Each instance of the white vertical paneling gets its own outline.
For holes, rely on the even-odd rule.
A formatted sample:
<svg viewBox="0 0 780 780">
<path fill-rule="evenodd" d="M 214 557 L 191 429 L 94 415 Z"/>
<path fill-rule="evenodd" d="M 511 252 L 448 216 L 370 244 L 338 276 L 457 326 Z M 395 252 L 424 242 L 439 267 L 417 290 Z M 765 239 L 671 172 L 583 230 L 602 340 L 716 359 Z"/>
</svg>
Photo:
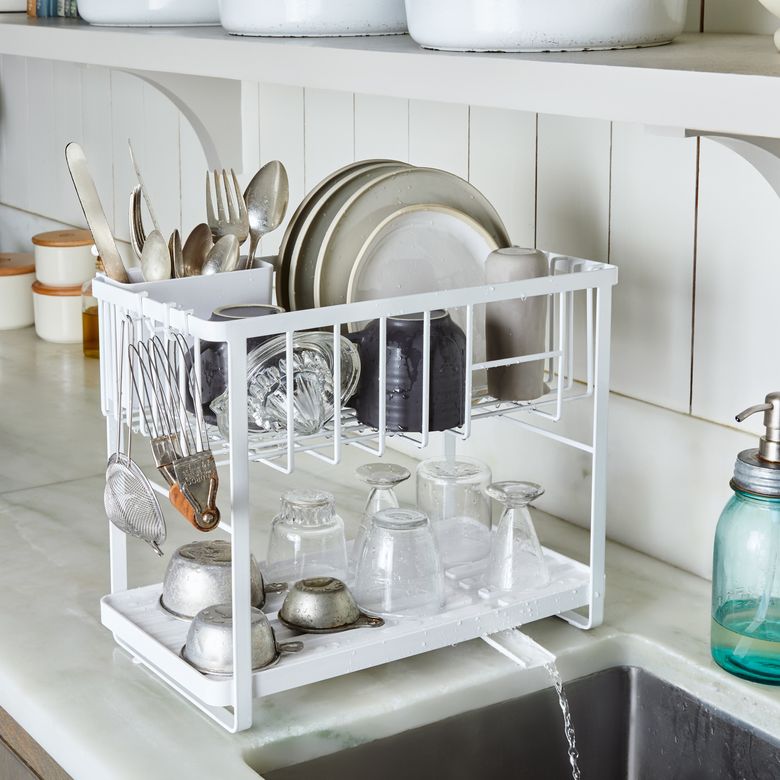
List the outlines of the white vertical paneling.
<svg viewBox="0 0 780 780">
<path fill-rule="evenodd" d="M 28 119 L 28 87 L 26 62 L 24 58 L 15 56 L 3 56 L 3 98 L 2 107 L 3 147 L 4 157 L 2 169 L 1 194 L 4 203 L 26 209 L 31 209 L 31 193 L 38 194 L 40 187 L 38 183 L 30 187 L 28 164 L 28 159 L 32 151 L 31 138 Z"/>
<path fill-rule="evenodd" d="M 470 113 L 469 151 L 470 161 L 470 180 L 496 207 L 504 221 L 514 244 L 533 247 L 535 238 L 536 155 L 536 114 L 490 108 L 472 107 Z"/>
<path fill-rule="evenodd" d="M 180 227 L 180 166 L 178 150 L 180 113 L 173 103 L 154 87 L 144 83 L 143 90 L 144 141 L 140 154 L 139 164 L 163 234 L 167 239 L 173 230 Z M 126 193 L 129 198 L 130 189 Z"/>
<path fill-rule="evenodd" d="M 54 95 L 54 74 L 55 62 L 39 59 L 26 59 L 27 79 L 28 153 L 26 174 L 30 183 L 30 198 L 28 208 L 38 214 L 55 216 L 59 211 L 61 192 L 57 184 L 57 164 L 63 161 L 55 155 L 55 147 L 52 130 L 55 104 Z"/>
<path fill-rule="evenodd" d="M 692 301 L 696 183 L 696 140 L 672 138 L 648 134 L 642 126 L 616 123 L 613 128 L 611 235 L 610 261 L 619 266 L 620 283 L 615 292 L 613 315 L 613 355 L 612 388 L 619 392 L 679 411 L 688 412 L 690 389 Z"/>
<path fill-rule="evenodd" d="M 159 222 L 166 239 L 180 222 L 179 113 L 172 103 L 154 88 L 135 77 L 119 72 L 111 72 L 112 95 L 115 229 L 117 237 L 122 240 L 129 241 L 128 207 L 131 191 L 136 182 L 128 152 L 128 139 L 132 140 L 134 150 Z M 153 228 L 147 214 L 146 223 L 147 233 Z"/>
<path fill-rule="evenodd" d="M 108 69 L 100 67 L 84 66 L 81 71 L 82 91 L 82 143 L 90 165 L 90 169 L 110 225 L 115 226 L 114 217 L 114 174 L 112 126 L 111 75 Z"/>
<path fill-rule="evenodd" d="M 469 108 L 465 105 L 412 100 L 409 103 L 409 161 L 415 165 L 441 168 L 464 178 L 468 178 L 469 170 L 469 145 L 468 138 Z"/>
<path fill-rule="evenodd" d="M 54 173 L 56 186 L 55 193 L 57 209 L 51 214 L 63 223 L 83 225 L 85 221 L 65 160 L 64 148 L 71 141 L 83 142 L 82 87 L 81 72 L 84 66 L 71 63 L 56 63 L 54 70 L 54 131 L 51 137 L 55 162 Z"/>
<path fill-rule="evenodd" d="M 705 0 L 704 9 L 704 32 L 771 34 L 780 26 L 780 22 L 771 14 L 756 0 Z"/>
<path fill-rule="evenodd" d="M 116 237 L 121 240 L 129 241 L 128 207 L 130 194 L 135 182 L 129 158 L 127 141 L 131 138 L 135 152 L 143 166 L 144 158 L 145 133 L 143 108 L 144 104 L 144 87 L 140 79 L 119 71 L 111 71 L 112 149 L 114 178 L 113 185 L 114 207 L 114 229 Z M 151 225 L 147 222 L 147 231 L 151 230 Z"/>
<path fill-rule="evenodd" d="M 260 119 L 259 134 L 261 159 L 264 163 L 277 158 L 286 166 L 290 190 L 290 199 L 286 217 L 281 227 L 262 241 L 262 252 L 266 254 L 276 253 L 288 222 L 306 192 L 304 144 L 304 92 L 302 88 L 265 84 L 261 84 L 259 88 L 260 92 Z"/>
<path fill-rule="evenodd" d="M 780 287 L 780 264 L 777 259 L 780 242 L 780 200 L 760 175 L 736 154 L 705 139 L 701 145 L 697 277 L 696 282 L 693 399 L 693 414 L 734 426 L 734 415 L 747 406 L 763 401 L 765 394 L 780 388 L 780 351 L 777 345 L 777 291 Z M 739 426 L 762 432 L 760 415 Z"/>
<path fill-rule="evenodd" d="M 352 93 L 315 89 L 307 89 L 304 96 L 305 104 L 305 184 L 307 191 L 333 171 L 354 160 L 354 99 Z"/>
<path fill-rule="evenodd" d="M 181 195 L 181 222 L 184 239 L 196 225 L 206 221 L 205 188 L 205 179 L 207 168 L 207 162 L 200 141 L 190 123 L 182 115 L 179 127 L 180 183 Z"/>
<path fill-rule="evenodd" d="M 383 158 L 405 161 L 409 160 L 409 101 L 401 98 L 392 98 L 361 94 L 355 94 L 355 160 Z"/>
<path fill-rule="evenodd" d="M 610 155 L 611 135 L 609 122 L 541 115 L 538 119 L 537 192 L 537 232 L 536 245 L 540 248 L 594 260 L 607 260 L 609 239 Z M 585 375 L 584 296 L 578 295 L 575 302 L 575 377 L 582 379 Z"/>
<path fill-rule="evenodd" d="M 540 115 L 538 128 L 537 215 L 537 247 L 601 261 L 607 260 L 608 250 L 610 162 L 610 123 L 603 121 L 544 115 Z"/>
<path fill-rule="evenodd" d="M 702 5 L 705 0 L 688 0 L 687 15 L 685 29 L 686 32 L 699 32 L 701 23 Z"/>
</svg>

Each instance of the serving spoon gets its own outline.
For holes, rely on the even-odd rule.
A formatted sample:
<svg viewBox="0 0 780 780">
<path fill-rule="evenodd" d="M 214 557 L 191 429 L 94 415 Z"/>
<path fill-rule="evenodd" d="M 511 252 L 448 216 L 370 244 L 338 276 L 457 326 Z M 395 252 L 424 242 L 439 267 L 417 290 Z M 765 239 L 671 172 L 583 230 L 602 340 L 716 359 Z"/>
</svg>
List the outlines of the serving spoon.
<svg viewBox="0 0 780 780">
<path fill-rule="evenodd" d="M 258 171 L 250 182 L 244 194 L 248 215 L 250 231 L 250 239 L 249 252 L 243 267 L 251 268 L 262 236 L 271 232 L 279 226 L 284 218 L 289 202 L 289 183 L 285 167 L 280 161 L 275 160 L 266 164 Z"/>
</svg>

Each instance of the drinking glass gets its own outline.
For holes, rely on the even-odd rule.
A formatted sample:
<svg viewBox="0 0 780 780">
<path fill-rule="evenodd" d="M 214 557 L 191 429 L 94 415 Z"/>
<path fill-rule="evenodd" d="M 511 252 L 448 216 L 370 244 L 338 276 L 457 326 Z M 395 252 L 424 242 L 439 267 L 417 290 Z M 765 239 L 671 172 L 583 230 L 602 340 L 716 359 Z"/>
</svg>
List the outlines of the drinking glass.
<svg viewBox="0 0 780 780">
<path fill-rule="evenodd" d="M 486 494 L 504 505 L 504 510 L 492 540 L 487 582 L 492 588 L 502 591 L 525 591 L 545 586 L 550 580 L 548 569 L 529 510 L 530 503 L 544 493 L 544 489 L 536 483 L 516 481 L 492 483 L 486 490 Z"/>
<path fill-rule="evenodd" d="M 446 568 L 457 565 L 484 561 L 490 553 L 491 505 L 485 490 L 492 480 L 490 468 L 478 460 L 461 457 L 456 460 L 434 459 L 424 461 L 417 467 L 417 507 L 430 517 L 441 553 L 443 563 Z"/>
<path fill-rule="evenodd" d="M 335 512 L 335 498 L 327 492 L 311 490 L 290 490 L 282 496 L 280 513 L 272 520 L 267 559 L 268 576 L 276 581 L 291 582 L 306 578 L 325 576 L 344 580 L 347 573 L 347 554 L 343 519 Z"/>
<path fill-rule="evenodd" d="M 357 567 L 354 594 L 360 607 L 372 613 L 393 617 L 413 617 L 437 614 L 444 604 L 444 574 L 430 520 L 424 513 L 411 509 L 390 508 L 379 511 L 371 517 L 367 536 Z"/>
<path fill-rule="evenodd" d="M 363 465 L 356 469 L 355 475 L 368 486 L 370 490 L 363 512 L 359 528 L 353 545 L 351 559 L 354 568 L 359 560 L 367 537 L 371 516 L 385 508 L 398 508 L 399 504 L 395 491 L 395 487 L 405 481 L 411 476 L 411 472 L 406 468 L 397 464 L 376 462 Z"/>
</svg>

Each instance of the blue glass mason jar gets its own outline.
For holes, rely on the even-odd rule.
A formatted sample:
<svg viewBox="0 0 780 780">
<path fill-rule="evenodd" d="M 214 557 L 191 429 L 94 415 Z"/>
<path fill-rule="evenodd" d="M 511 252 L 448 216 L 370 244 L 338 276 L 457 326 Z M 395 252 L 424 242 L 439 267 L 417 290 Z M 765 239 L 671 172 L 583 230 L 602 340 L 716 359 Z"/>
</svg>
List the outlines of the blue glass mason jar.
<svg viewBox="0 0 780 780">
<path fill-rule="evenodd" d="M 768 395 L 766 403 L 747 410 L 736 418 L 740 421 L 759 411 L 764 411 L 767 430 L 758 449 L 745 450 L 738 455 L 731 485 L 734 493 L 721 514 L 716 531 L 714 549 L 712 595 L 711 646 L 712 658 L 725 670 L 741 678 L 772 685 L 780 685 L 780 546 L 780 392 Z"/>
</svg>

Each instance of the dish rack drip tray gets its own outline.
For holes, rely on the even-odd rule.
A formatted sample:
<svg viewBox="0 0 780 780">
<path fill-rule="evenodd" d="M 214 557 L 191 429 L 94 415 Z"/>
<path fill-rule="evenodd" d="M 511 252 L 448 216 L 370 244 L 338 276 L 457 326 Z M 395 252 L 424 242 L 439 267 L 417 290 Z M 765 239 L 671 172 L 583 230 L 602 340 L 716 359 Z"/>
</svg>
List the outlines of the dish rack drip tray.
<svg viewBox="0 0 780 780">
<path fill-rule="evenodd" d="M 385 627 L 357 629 L 334 634 L 300 634 L 285 627 L 276 617 L 285 594 L 269 594 L 264 609 L 280 642 L 295 639 L 303 642 L 305 652 L 284 656 L 278 664 L 252 674 L 253 697 L 261 697 L 491 634 L 588 605 L 589 567 L 545 548 L 544 553 L 551 577 L 550 584 L 543 588 L 522 593 L 490 593 L 481 586 L 480 571 L 473 569 L 450 570 L 447 577 L 447 596 L 445 608 L 439 614 L 424 618 L 386 619 Z M 232 679 L 201 674 L 180 657 L 190 622 L 171 617 L 159 604 L 162 585 L 156 584 L 105 596 L 101 602 L 102 622 L 139 661 L 170 680 L 176 680 L 206 705 L 229 706 L 232 702 Z"/>
</svg>

